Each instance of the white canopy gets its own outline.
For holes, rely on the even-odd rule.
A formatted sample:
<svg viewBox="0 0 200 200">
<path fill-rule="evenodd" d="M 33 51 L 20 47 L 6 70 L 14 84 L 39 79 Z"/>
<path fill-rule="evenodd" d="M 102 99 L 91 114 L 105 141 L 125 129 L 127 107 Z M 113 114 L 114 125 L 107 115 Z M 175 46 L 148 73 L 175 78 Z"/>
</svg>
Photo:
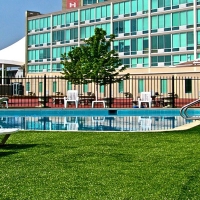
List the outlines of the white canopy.
<svg viewBox="0 0 200 200">
<path fill-rule="evenodd" d="M 25 63 L 25 37 L 15 43 L 1 50 L 0 51 L 0 64 L 4 64 L 17 65 L 24 65 Z"/>
</svg>

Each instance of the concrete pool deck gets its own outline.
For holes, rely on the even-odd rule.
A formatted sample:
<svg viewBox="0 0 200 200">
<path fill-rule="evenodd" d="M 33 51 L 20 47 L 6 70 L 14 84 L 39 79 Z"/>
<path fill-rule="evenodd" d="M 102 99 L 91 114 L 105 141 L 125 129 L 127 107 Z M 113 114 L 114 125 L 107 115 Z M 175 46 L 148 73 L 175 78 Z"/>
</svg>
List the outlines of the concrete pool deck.
<svg viewBox="0 0 200 200">
<path fill-rule="evenodd" d="M 173 129 L 170 130 L 188 130 L 189 129 L 197 126 L 200 125 L 200 120 L 195 120 L 197 121 L 191 122 L 191 123 L 180 126 Z"/>
</svg>

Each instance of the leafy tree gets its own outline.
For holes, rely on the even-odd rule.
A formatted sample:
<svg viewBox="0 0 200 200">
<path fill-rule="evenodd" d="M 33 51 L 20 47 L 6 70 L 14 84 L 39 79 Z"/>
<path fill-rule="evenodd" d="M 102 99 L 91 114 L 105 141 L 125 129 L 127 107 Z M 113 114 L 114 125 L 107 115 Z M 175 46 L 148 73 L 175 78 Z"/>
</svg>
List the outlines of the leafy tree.
<svg viewBox="0 0 200 200">
<path fill-rule="evenodd" d="M 82 66 L 80 58 L 83 54 L 82 50 L 84 49 L 77 47 L 73 49 L 73 50 L 68 53 L 68 57 L 65 53 L 61 55 L 63 59 L 63 61 L 61 61 L 61 64 L 65 65 L 64 66 L 62 74 L 64 75 L 63 79 L 70 80 L 73 84 L 77 85 L 78 84 L 84 83 L 84 68 L 80 66 Z"/>
<path fill-rule="evenodd" d="M 60 63 L 64 65 L 62 74 L 64 75 L 63 79 L 69 80 L 75 84 L 81 84 L 94 82 L 97 84 L 104 85 L 112 83 L 121 81 L 129 78 L 129 74 L 126 74 L 118 76 L 120 72 L 124 71 L 127 67 L 122 65 L 121 61 L 118 56 L 118 54 L 115 50 L 111 50 L 111 43 L 115 40 L 115 35 L 113 34 L 110 35 L 109 39 L 106 39 L 106 31 L 101 28 L 96 28 L 93 36 L 86 40 L 84 40 L 85 44 L 78 47 L 73 48 L 68 54 L 62 54 L 63 61 Z"/>
</svg>

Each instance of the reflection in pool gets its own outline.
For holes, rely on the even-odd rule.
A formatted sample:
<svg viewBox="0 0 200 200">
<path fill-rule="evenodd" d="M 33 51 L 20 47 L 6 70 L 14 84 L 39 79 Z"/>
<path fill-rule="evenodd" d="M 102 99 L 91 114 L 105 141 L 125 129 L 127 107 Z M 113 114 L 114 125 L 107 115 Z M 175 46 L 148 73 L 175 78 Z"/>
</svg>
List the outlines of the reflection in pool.
<svg viewBox="0 0 200 200">
<path fill-rule="evenodd" d="M 5 128 L 17 128 L 25 130 L 55 130 L 78 131 L 141 131 L 162 130 L 166 130 L 175 128 L 183 125 L 187 123 L 191 123 L 193 120 L 186 120 L 179 116 L 149 116 L 143 115 L 145 116 L 83 116 L 85 117 L 79 116 L 40 116 L 42 117 L 34 116 L 16 116 L 0 117 L 0 127 Z"/>
</svg>

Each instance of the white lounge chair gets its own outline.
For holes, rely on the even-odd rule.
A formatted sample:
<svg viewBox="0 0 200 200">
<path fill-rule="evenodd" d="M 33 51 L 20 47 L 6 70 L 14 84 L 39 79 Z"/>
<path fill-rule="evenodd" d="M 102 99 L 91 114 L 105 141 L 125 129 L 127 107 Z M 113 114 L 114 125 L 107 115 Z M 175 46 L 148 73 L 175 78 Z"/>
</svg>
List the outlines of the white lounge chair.
<svg viewBox="0 0 200 200">
<path fill-rule="evenodd" d="M 78 107 L 79 99 L 78 94 L 78 90 L 68 90 L 67 93 L 67 97 L 64 97 L 64 107 L 67 108 L 67 103 L 70 102 L 75 102 L 75 105 L 77 109 Z"/>
<path fill-rule="evenodd" d="M 8 108 L 8 97 L 0 97 L 0 106 L 3 107 L 4 102 L 6 104 L 6 108 Z"/>
<path fill-rule="evenodd" d="M 141 108 L 142 103 L 148 103 L 149 104 L 149 108 L 151 108 L 152 100 L 151 96 L 151 92 L 141 92 L 140 98 L 138 98 L 138 107 Z"/>
<path fill-rule="evenodd" d="M 2 126 L 0 126 L 0 135 L 4 135 L 3 139 L 0 141 L 0 146 L 5 144 L 5 143 L 12 133 L 14 133 L 20 130 L 16 128 L 2 128 Z"/>
</svg>

